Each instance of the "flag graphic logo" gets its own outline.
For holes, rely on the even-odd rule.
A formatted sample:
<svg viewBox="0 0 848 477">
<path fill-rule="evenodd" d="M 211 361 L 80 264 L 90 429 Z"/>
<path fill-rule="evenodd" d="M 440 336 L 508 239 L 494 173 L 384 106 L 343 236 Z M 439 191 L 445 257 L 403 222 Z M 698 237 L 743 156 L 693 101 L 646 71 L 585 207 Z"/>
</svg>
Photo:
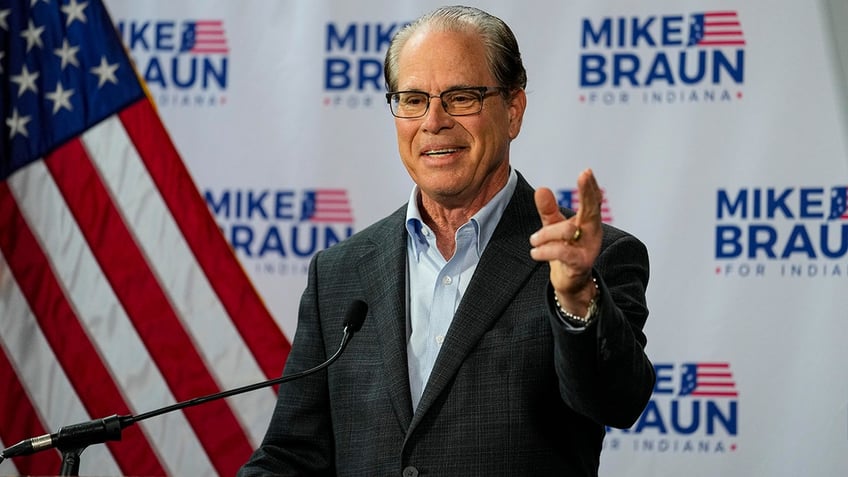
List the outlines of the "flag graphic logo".
<svg viewBox="0 0 848 477">
<path fill-rule="evenodd" d="M 561 189 L 556 191 L 555 195 L 559 206 L 562 207 L 569 208 L 576 211 L 579 209 L 580 202 L 579 197 L 579 190 L 575 188 L 576 189 Z M 613 215 L 605 192 L 602 188 L 603 197 L 601 207 L 601 218 L 604 223 L 613 223 Z"/>
<path fill-rule="evenodd" d="M 848 186 L 831 187 L 831 193 L 830 212 L 828 218 L 829 220 L 842 219 L 848 219 Z"/>
<path fill-rule="evenodd" d="M 681 385 L 679 393 L 680 396 L 714 397 L 737 397 L 738 395 L 730 368 L 729 363 L 688 363 L 682 365 Z"/>
<path fill-rule="evenodd" d="M 745 41 L 740 21 L 735 11 L 716 11 L 703 13 L 691 14 L 689 36 L 687 46 L 712 47 L 726 47 L 730 46 L 737 47 L 745 46 Z"/>
<path fill-rule="evenodd" d="M 280 375 L 290 345 L 229 248 L 137 78 L 105 8 L 99 0 L 46 2 L 27 0 L 0 0 L 0 209 L 0 389 L 0 444 L 4 447 L 73 424 L 116 414 L 138 414 L 181 401 Z M 268 410 L 274 406 L 274 392 L 266 389 L 235 400 L 218 401 L 155 418 L 125 429 L 121 441 L 92 447 L 83 454 L 81 472 L 108 475 L 233 475 L 262 437 Z M 58 451 L 53 450 L 0 463 L 0 474 L 56 475 L 61 459 Z"/>
<path fill-rule="evenodd" d="M 182 52 L 188 52 L 196 54 L 225 54 L 229 53 L 225 32 L 222 20 L 201 20 L 197 21 L 188 21 L 183 24 L 182 40 L 180 50 Z"/>
<path fill-rule="evenodd" d="M 318 189 L 306 191 L 304 195 L 301 220 L 324 223 L 341 223 L 352 224 L 354 219 L 346 190 L 340 189 Z"/>
</svg>

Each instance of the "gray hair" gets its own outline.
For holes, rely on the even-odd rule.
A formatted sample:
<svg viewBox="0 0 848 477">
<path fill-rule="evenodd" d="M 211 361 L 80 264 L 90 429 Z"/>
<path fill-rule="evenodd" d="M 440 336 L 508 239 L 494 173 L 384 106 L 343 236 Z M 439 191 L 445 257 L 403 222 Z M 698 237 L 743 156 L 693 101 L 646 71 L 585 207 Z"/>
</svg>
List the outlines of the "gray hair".
<svg viewBox="0 0 848 477">
<path fill-rule="evenodd" d="M 392 92 L 398 88 L 397 73 L 400 51 L 412 35 L 423 28 L 430 28 L 442 31 L 471 32 L 478 33 L 485 46 L 488 66 L 499 86 L 509 91 L 525 88 L 527 80 L 517 41 L 509 26 L 500 19 L 480 9 L 464 6 L 445 6 L 437 9 L 420 17 L 400 30 L 393 38 L 389 46 L 384 63 L 384 75 L 387 89 Z"/>
</svg>

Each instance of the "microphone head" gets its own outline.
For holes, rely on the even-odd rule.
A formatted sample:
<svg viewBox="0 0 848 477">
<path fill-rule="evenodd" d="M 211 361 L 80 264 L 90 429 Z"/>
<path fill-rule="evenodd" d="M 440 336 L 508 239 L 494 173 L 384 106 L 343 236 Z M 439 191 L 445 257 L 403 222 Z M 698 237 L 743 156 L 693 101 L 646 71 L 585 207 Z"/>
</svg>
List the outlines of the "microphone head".
<svg viewBox="0 0 848 477">
<path fill-rule="evenodd" d="M 344 319 L 343 325 L 345 330 L 351 333 L 359 331 L 364 321 L 368 311 L 368 306 L 363 300 L 354 300 L 349 306 Z"/>
</svg>

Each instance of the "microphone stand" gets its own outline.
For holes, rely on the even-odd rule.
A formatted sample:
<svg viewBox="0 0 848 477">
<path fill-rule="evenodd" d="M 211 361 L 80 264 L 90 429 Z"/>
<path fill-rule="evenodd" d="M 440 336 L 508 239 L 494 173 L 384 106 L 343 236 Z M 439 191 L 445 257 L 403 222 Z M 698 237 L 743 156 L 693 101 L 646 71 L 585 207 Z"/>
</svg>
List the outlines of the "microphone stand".
<svg viewBox="0 0 848 477">
<path fill-rule="evenodd" d="M 287 382 L 322 370 L 338 359 L 355 332 L 359 330 L 367 312 L 367 304 L 356 299 L 346 313 L 342 340 L 338 349 L 331 357 L 322 363 L 308 370 L 216 393 L 187 400 L 137 415 L 115 415 L 78 424 L 63 427 L 56 433 L 25 440 L 6 449 L 0 455 L 0 463 L 6 458 L 30 454 L 53 447 L 57 448 L 62 453 L 62 463 L 59 476 L 79 476 L 80 455 L 88 445 L 121 440 L 121 434 L 123 429 L 138 422 L 167 413 L 266 387 Z"/>
</svg>

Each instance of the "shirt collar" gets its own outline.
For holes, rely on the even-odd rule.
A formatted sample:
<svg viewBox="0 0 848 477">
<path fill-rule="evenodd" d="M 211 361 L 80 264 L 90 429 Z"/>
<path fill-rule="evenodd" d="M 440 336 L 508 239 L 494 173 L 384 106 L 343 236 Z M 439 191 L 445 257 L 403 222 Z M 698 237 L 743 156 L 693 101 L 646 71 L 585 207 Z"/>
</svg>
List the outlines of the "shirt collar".
<svg viewBox="0 0 848 477">
<path fill-rule="evenodd" d="M 509 177 L 505 186 L 469 220 L 475 231 L 477 242 L 477 254 L 479 258 L 491 238 L 502 215 L 514 192 L 517 182 L 517 172 L 511 167 Z M 407 206 L 406 217 L 406 228 L 409 235 L 412 249 L 417 260 L 429 247 L 427 236 L 432 234 L 427 225 L 423 223 L 418 205 L 419 188 L 416 184 L 412 190 Z"/>
</svg>

